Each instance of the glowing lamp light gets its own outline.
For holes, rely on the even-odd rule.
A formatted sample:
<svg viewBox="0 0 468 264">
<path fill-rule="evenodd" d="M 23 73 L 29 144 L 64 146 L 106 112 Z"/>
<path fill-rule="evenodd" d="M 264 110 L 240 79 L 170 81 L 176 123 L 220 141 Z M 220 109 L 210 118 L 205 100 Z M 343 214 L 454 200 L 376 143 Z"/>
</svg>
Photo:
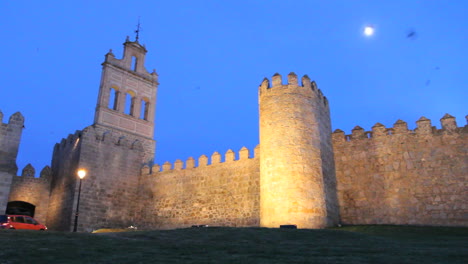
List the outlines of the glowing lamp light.
<svg viewBox="0 0 468 264">
<path fill-rule="evenodd" d="M 86 175 L 87 174 L 86 170 L 82 169 L 81 169 L 79 170 L 78 170 L 77 174 L 80 179 L 83 179 Z"/>
<path fill-rule="evenodd" d="M 78 221 L 79 211 L 80 198 L 81 194 L 82 180 L 86 175 L 87 174 L 86 170 L 82 169 L 77 170 L 77 174 L 79 178 L 79 185 L 77 201 L 75 217 L 73 232 L 77 232 Z"/>
</svg>

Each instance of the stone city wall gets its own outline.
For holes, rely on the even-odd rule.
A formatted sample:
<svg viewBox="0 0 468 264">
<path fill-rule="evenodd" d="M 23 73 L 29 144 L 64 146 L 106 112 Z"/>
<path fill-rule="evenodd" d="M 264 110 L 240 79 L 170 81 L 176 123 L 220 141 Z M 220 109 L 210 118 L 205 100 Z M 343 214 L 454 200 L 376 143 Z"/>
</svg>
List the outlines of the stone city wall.
<svg viewBox="0 0 468 264">
<path fill-rule="evenodd" d="M 9 200 L 9 202 L 13 202 L 17 201 L 30 203 L 35 206 L 34 215 L 33 217 L 42 223 L 47 225 L 47 214 L 49 203 L 50 184 L 51 170 L 49 166 L 44 167 L 40 173 L 39 177 L 35 177 L 35 169 L 29 163 L 22 171 L 22 175 L 20 176 L 13 177 Z"/>
<path fill-rule="evenodd" d="M 137 203 L 139 195 L 138 190 L 141 169 L 154 155 L 155 142 L 127 132 L 98 125 L 93 125 L 84 129 L 82 136 L 81 155 L 79 163 L 79 167 L 87 170 L 87 175 L 82 181 L 82 189 L 80 203 L 80 210 L 78 230 L 89 232 L 100 228 L 113 227 L 124 228 L 135 224 L 139 217 L 141 204 Z"/>
<path fill-rule="evenodd" d="M 393 224 L 463 226 L 468 226 L 468 171 L 467 138 L 468 126 L 462 127 L 457 127 L 454 116 L 446 115 L 441 119 L 442 129 L 437 129 L 431 125 L 431 121 L 423 117 L 417 121 L 417 128 L 409 131 L 406 123 L 400 120 L 396 122 L 392 128 L 387 128 L 378 123 L 372 127 L 372 131 L 366 133 L 361 127 L 355 127 L 350 135 L 345 135 L 343 131 L 338 130 L 333 133 L 333 141 L 336 165 L 338 195 L 340 206 L 341 220 L 343 224 Z"/>
<path fill-rule="evenodd" d="M 74 209 L 73 204 L 75 197 L 75 191 L 77 187 L 76 180 L 76 172 L 78 167 L 81 147 L 81 131 L 76 131 L 73 135 L 71 134 L 65 139 L 55 145 L 52 158 L 52 172 L 48 213 L 47 218 L 47 225 L 49 229 L 61 231 L 71 231 L 71 227 L 74 215 Z"/>
<path fill-rule="evenodd" d="M 239 158 L 235 160 L 235 153 L 229 149 L 226 153 L 224 161 L 221 161 L 221 155 L 216 151 L 211 157 L 211 163 L 208 165 L 208 157 L 203 155 L 199 158 L 197 168 L 193 158 L 189 158 L 185 164 L 178 159 L 173 165 L 167 161 L 163 166 L 153 165 L 151 173 L 149 167 L 143 167 L 142 172 L 142 188 L 140 192 L 142 201 L 146 202 L 146 207 L 141 214 L 142 218 L 139 222 L 143 226 L 155 228 L 174 228 L 189 227 L 193 225 L 228 226 L 259 226 L 259 155 L 257 146 L 254 157 L 249 159 L 249 150 L 243 147 L 239 152 Z"/>
</svg>

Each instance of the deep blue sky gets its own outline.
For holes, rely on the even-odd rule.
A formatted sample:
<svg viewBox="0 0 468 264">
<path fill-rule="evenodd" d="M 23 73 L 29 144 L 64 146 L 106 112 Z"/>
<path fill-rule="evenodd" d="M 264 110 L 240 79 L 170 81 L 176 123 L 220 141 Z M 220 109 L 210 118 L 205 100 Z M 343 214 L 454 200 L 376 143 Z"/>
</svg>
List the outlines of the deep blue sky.
<svg viewBox="0 0 468 264">
<path fill-rule="evenodd" d="M 300 76 L 308 74 L 328 98 L 331 106 L 333 130 L 339 128 L 349 133 L 356 124 L 369 131 L 377 121 L 390 128 L 397 119 L 407 121 L 411 129 L 422 115 L 431 119 L 440 128 L 439 120 L 446 112 L 456 117 L 459 127 L 466 124 L 468 89 L 468 1 L 361 0 L 357 1 L 261 1 L 257 0 L 213 1 L 0 1 L 1 81 L 0 109 L 4 114 L 4 123 L 15 111 L 21 111 L 26 120 L 18 158 L 19 173 L 28 162 L 39 170 L 50 162 L 54 144 L 71 133 L 92 124 L 104 56 L 111 47 L 118 58 L 122 56 L 122 44 L 128 34 L 133 39 L 138 17 L 143 25 L 139 41 L 147 46 L 146 68 L 151 71 L 154 67 L 160 76 L 156 115 L 157 163 L 211 154 L 215 151 L 238 150 L 243 146 L 253 149 L 258 143 L 258 121 L 257 88 L 263 78 L 278 72 L 284 76 L 293 71 Z M 368 24 L 375 25 L 376 34 L 369 38 L 362 35 L 363 27 Z M 416 33 L 414 37 L 406 37 L 412 30 Z"/>
</svg>

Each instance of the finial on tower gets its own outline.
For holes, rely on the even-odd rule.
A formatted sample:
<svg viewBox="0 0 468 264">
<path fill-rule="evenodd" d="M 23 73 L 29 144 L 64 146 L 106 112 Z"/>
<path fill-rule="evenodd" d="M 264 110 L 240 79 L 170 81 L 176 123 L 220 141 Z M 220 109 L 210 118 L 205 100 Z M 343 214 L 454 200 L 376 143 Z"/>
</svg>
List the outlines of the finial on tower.
<svg viewBox="0 0 468 264">
<path fill-rule="evenodd" d="M 138 21 L 137 28 L 135 31 L 136 35 L 136 40 L 134 41 L 138 42 L 139 38 L 139 33 L 141 28 L 140 25 L 140 17 L 138 17 Z"/>
</svg>

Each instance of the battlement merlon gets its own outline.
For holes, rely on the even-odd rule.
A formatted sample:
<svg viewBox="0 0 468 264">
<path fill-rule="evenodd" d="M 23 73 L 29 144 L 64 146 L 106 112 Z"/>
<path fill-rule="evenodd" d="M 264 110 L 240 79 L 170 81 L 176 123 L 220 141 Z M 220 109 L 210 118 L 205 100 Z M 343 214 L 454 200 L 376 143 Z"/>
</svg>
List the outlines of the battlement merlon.
<svg viewBox="0 0 468 264">
<path fill-rule="evenodd" d="M 321 90 L 317 88 L 315 81 L 311 81 L 308 75 L 304 75 L 301 79 L 301 84 L 299 83 L 297 75 L 293 71 L 287 75 L 287 84 L 283 84 L 282 76 L 278 73 L 275 73 L 271 79 L 271 86 L 268 78 L 264 78 L 262 82 L 259 87 L 259 97 L 266 93 L 280 89 L 284 89 L 284 91 L 295 89 L 297 92 L 301 91 L 310 96 L 314 96 L 320 99 L 323 103 L 328 108 L 329 104 L 327 98 L 323 94 Z"/>
<path fill-rule="evenodd" d="M 118 60 L 113 53 L 111 49 L 105 56 L 105 60 L 102 65 L 108 64 L 113 66 L 133 73 L 145 79 L 154 83 L 157 83 L 158 75 L 154 69 L 151 73 L 145 68 L 145 56 L 147 52 L 146 48 L 140 44 L 136 41 L 134 42 L 130 41 L 127 36 L 127 40 L 123 43 L 124 47 L 123 58 Z"/>
<path fill-rule="evenodd" d="M 10 116 L 8 123 L 3 123 L 3 119 L 4 115 L 2 111 L 0 109 L 0 124 L 9 125 L 22 128 L 24 127 L 24 116 L 19 112 L 17 112 Z"/>
<path fill-rule="evenodd" d="M 173 164 L 168 161 L 164 162 L 162 166 L 158 164 L 154 164 L 151 169 L 146 164 L 141 170 L 141 174 L 144 175 L 175 170 L 192 169 L 220 164 L 228 163 L 247 160 L 252 159 L 259 158 L 260 154 L 259 153 L 260 149 L 258 144 L 254 149 L 254 153 L 253 157 L 249 157 L 251 152 L 246 147 L 242 147 L 238 152 L 238 159 L 236 159 L 236 154 L 232 149 L 227 150 L 224 156 L 224 161 L 221 161 L 222 157 L 220 153 L 216 151 L 211 155 L 211 159 L 206 155 L 201 155 L 198 159 L 198 166 L 196 166 L 194 157 L 190 157 L 186 160 L 184 169 L 184 162 L 178 158 Z M 211 163 L 209 165 L 208 163 L 210 159 Z"/>
<path fill-rule="evenodd" d="M 81 138 L 82 132 L 81 130 L 76 130 L 74 134 L 69 134 L 66 138 L 62 138 L 60 142 L 61 143 L 56 143 L 54 147 L 54 151 L 57 150 L 66 148 L 67 146 L 74 145 L 76 144 L 78 139 Z"/>
<path fill-rule="evenodd" d="M 380 123 L 376 123 L 372 128 L 372 131 L 364 131 L 364 129 L 358 126 L 352 129 L 352 133 L 350 135 L 346 135 L 341 129 L 337 129 L 332 133 L 333 141 L 348 141 L 365 138 L 377 138 L 383 136 L 402 135 L 406 134 L 425 135 L 431 134 L 436 135 L 446 133 L 467 133 L 466 127 L 468 127 L 468 116 L 464 117 L 467 119 L 467 125 L 464 127 L 457 127 L 456 118 L 446 113 L 440 120 L 441 125 L 441 129 L 438 129 L 431 124 L 431 120 L 423 116 L 416 121 L 417 127 L 413 130 L 408 129 L 408 126 L 406 122 L 402 120 L 397 120 L 391 128 L 387 128 Z"/>
<path fill-rule="evenodd" d="M 139 152 L 148 151 L 144 148 L 152 149 L 153 146 L 146 147 L 149 142 L 142 142 L 142 139 L 137 136 L 128 133 L 109 130 L 101 127 L 97 128 L 92 125 L 87 127 L 82 130 L 76 130 L 74 134 L 69 134 L 66 138 L 62 138 L 60 142 L 55 144 L 54 149 L 54 153 L 60 153 L 57 151 L 63 151 L 68 148 L 73 148 L 77 147 L 78 143 L 84 136 L 89 138 L 90 140 L 98 142 L 101 144 L 110 144 L 129 149 Z M 153 153 L 150 155 L 154 155 Z"/>
<path fill-rule="evenodd" d="M 36 177 L 36 171 L 34 167 L 29 163 L 23 168 L 21 175 L 18 177 L 24 177 L 29 178 L 40 179 L 49 180 L 49 179 L 51 176 L 51 170 L 50 166 L 46 166 L 40 171 L 39 176 L 40 177 Z"/>
<path fill-rule="evenodd" d="M 20 128 L 24 128 L 24 124 L 25 120 L 23 115 L 19 112 L 16 112 L 10 116 L 8 123 L 8 126 L 16 127 Z M 0 123 L 4 124 L 3 123 L 3 114 L 0 110 Z"/>
<path fill-rule="evenodd" d="M 17 157 L 23 129 L 25 120 L 23 116 L 19 111 L 10 116 L 8 123 L 3 123 L 3 113 L 0 112 L 0 171 L 8 172 L 13 175 L 17 174 L 18 168 L 16 162 Z"/>
</svg>

